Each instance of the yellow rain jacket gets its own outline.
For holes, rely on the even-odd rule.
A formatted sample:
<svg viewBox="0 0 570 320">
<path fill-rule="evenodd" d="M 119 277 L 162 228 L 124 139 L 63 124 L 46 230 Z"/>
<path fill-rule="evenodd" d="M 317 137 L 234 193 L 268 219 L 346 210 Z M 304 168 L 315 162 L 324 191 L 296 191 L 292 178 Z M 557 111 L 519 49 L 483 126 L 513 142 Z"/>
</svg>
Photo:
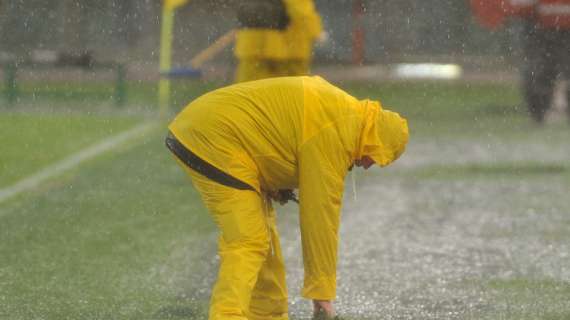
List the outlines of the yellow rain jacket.
<svg viewBox="0 0 570 320">
<path fill-rule="evenodd" d="M 303 296 L 310 299 L 334 300 L 336 293 L 336 274 L 338 235 L 341 203 L 346 173 L 355 160 L 367 155 L 373 158 L 378 165 L 385 166 L 395 160 L 403 151 L 408 139 L 407 122 L 395 113 L 382 109 L 379 103 L 366 100 L 358 100 L 319 77 L 284 77 L 242 83 L 219 89 L 198 98 L 182 111 L 169 126 L 172 133 L 190 150 L 219 169 L 252 186 L 259 192 L 290 188 L 299 188 L 300 208 L 300 223 L 305 273 Z"/>
<path fill-rule="evenodd" d="M 294 59 L 305 60 L 311 58 L 313 41 L 319 36 L 322 30 L 321 21 L 320 17 L 316 11 L 312 0 L 284 0 L 285 7 L 290 20 L 288 27 L 284 30 L 246 28 L 238 30 L 235 48 L 235 54 L 238 59 L 261 59 L 284 60 Z"/>
</svg>

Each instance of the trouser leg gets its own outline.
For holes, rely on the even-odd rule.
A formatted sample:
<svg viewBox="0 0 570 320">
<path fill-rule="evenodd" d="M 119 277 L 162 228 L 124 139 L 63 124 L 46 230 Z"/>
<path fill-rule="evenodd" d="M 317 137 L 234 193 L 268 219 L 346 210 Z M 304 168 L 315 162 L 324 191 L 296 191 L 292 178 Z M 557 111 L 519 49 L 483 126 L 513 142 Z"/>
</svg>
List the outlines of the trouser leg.
<svg viewBox="0 0 570 320">
<path fill-rule="evenodd" d="M 204 203 L 220 231 L 219 244 L 220 266 L 217 280 L 213 290 L 210 304 L 209 315 L 209 320 L 247 319 L 252 292 L 257 282 L 258 276 L 270 252 L 270 238 L 267 223 L 265 202 L 258 193 L 246 190 L 240 190 L 218 184 L 185 167 L 184 167 L 191 177 L 195 187 L 201 195 Z"/>
<path fill-rule="evenodd" d="M 250 81 L 268 78 L 275 76 L 272 71 L 270 62 L 266 59 L 248 58 L 244 58 L 239 60 L 235 76 L 235 82 L 241 82 Z"/>
<path fill-rule="evenodd" d="M 566 112 L 569 123 L 570 121 L 570 76 L 566 76 L 566 83 L 565 81 L 566 89 Z"/>
<path fill-rule="evenodd" d="M 538 81 L 539 77 L 532 78 L 530 75 L 525 84 L 525 98 L 531 118 L 535 121 L 539 123 L 543 122 L 546 114 L 551 105 L 554 86 L 554 81 L 549 79 L 549 80 Z"/>
<path fill-rule="evenodd" d="M 562 75 L 565 81 L 566 106 L 566 113 L 570 122 L 570 30 L 565 30 L 560 32 L 561 35 L 559 40 L 561 44 L 561 63 Z"/>
<path fill-rule="evenodd" d="M 288 60 L 285 62 L 287 75 L 292 76 L 299 76 L 308 75 L 310 72 L 310 60 L 308 59 L 291 59 L 293 60 Z"/>
<path fill-rule="evenodd" d="M 271 208 L 269 212 L 268 220 L 268 224 L 270 232 L 272 249 L 270 254 L 263 265 L 260 271 L 257 282 L 253 291 L 248 317 L 251 320 L 274 319 L 288 319 L 288 311 L 287 290 L 285 276 L 285 268 L 283 260 L 279 237 L 275 221 L 275 211 Z"/>
<path fill-rule="evenodd" d="M 209 316 L 209 320 L 236 319 L 248 319 L 248 312 L 254 287 L 257 282 L 259 273 L 266 259 L 269 249 L 269 242 L 267 238 L 250 241 L 237 241 L 227 242 L 221 236 L 220 241 L 220 267 L 217 280 L 213 290 L 210 303 Z"/>
<path fill-rule="evenodd" d="M 552 44 L 549 38 L 551 31 L 534 28 L 534 24 L 526 27 L 526 42 L 524 47 L 526 64 L 523 73 L 523 88 L 525 100 L 532 119 L 539 123 L 544 121 L 545 115 L 551 104 L 557 72 L 554 65 L 551 60 L 553 51 Z"/>
</svg>

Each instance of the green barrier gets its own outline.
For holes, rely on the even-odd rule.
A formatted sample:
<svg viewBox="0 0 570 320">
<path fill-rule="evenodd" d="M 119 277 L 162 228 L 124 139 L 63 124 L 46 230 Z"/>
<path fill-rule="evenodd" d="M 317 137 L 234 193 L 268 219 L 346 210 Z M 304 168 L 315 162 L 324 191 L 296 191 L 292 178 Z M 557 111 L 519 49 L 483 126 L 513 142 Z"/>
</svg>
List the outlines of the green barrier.
<svg viewBox="0 0 570 320">
<path fill-rule="evenodd" d="M 27 68 L 37 69 L 40 68 L 46 69 L 47 68 L 61 68 L 63 67 L 51 64 L 18 65 L 14 63 L 8 63 L 1 66 L 4 70 L 4 78 L 5 86 L 4 95 L 8 105 L 12 106 L 17 102 L 19 93 L 17 81 L 17 75 L 18 69 Z M 100 63 L 90 65 L 87 69 L 110 69 L 114 70 L 116 77 L 113 98 L 115 106 L 120 107 L 125 105 L 127 100 L 127 93 L 126 80 L 127 70 L 125 65 L 114 63 Z M 68 68 L 71 66 L 62 66 Z"/>
<path fill-rule="evenodd" d="M 118 107 L 123 106 L 126 102 L 126 80 L 125 82 L 126 76 L 126 70 L 125 66 L 121 64 L 117 64 L 116 68 L 117 80 L 116 78 L 115 96 L 114 94 L 115 105 Z"/>
<path fill-rule="evenodd" d="M 5 95 L 8 105 L 13 105 L 17 99 L 18 91 L 17 83 L 16 78 L 17 68 L 15 64 L 11 63 L 4 66 L 5 86 Z"/>
</svg>

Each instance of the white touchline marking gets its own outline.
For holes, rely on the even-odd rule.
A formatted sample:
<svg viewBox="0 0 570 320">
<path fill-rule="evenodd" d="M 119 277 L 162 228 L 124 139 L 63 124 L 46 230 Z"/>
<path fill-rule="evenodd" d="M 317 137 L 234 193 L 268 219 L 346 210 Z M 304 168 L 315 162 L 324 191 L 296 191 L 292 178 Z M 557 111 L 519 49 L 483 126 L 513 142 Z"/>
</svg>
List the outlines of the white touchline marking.
<svg viewBox="0 0 570 320">
<path fill-rule="evenodd" d="M 0 189 L 0 203 L 24 191 L 34 188 L 44 181 L 76 166 L 85 161 L 97 156 L 141 135 L 156 126 L 156 122 L 145 122 L 133 128 L 111 137 L 78 152 L 59 162 L 44 168 L 38 172 L 19 181 L 13 185 L 5 188 Z M 3 214 L 0 211 L 0 216 Z"/>
</svg>

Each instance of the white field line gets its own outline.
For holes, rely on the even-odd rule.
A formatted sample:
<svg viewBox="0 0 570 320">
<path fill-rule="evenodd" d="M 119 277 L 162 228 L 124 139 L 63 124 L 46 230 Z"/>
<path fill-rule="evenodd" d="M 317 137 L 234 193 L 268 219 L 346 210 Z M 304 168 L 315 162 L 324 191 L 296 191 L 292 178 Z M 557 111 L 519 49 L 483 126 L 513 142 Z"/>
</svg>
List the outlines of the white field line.
<svg viewBox="0 0 570 320">
<path fill-rule="evenodd" d="M 47 167 L 34 174 L 23 179 L 11 186 L 0 189 L 0 203 L 22 192 L 33 188 L 39 185 L 46 180 L 77 166 L 81 163 L 113 149 L 126 142 L 132 139 L 139 137 L 146 132 L 156 126 L 156 122 L 147 122 L 139 125 L 133 128 L 106 139 L 96 144 L 86 148 L 66 158 L 61 161 Z M 0 216 L 2 215 L 0 211 Z"/>
</svg>

